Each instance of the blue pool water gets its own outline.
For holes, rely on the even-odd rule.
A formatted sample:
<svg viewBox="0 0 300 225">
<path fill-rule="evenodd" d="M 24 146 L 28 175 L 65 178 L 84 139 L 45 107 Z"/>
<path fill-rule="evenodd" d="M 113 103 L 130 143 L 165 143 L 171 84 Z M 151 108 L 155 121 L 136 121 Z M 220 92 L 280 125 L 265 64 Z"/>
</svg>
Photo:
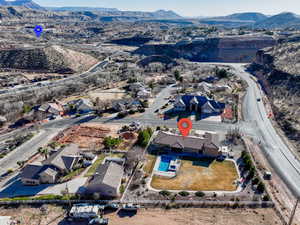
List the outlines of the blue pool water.
<svg viewBox="0 0 300 225">
<path fill-rule="evenodd" d="M 165 172 L 169 171 L 169 165 L 171 160 L 173 160 L 173 157 L 165 156 L 161 156 L 161 159 L 160 164 L 158 170 L 161 171 Z"/>
</svg>

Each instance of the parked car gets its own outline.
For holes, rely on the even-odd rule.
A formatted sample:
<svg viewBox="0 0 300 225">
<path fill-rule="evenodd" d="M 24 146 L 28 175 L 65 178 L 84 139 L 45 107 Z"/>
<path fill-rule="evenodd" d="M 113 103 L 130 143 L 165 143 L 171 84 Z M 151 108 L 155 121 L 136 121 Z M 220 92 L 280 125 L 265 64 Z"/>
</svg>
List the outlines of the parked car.
<svg viewBox="0 0 300 225">
<path fill-rule="evenodd" d="M 261 100 L 261 98 L 258 98 L 257 101 L 260 102 Z"/>
<path fill-rule="evenodd" d="M 131 203 L 126 203 L 128 204 L 123 204 L 122 208 L 123 210 L 134 211 L 140 208 L 140 205 Z"/>
<path fill-rule="evenodd" d="M 107 225 L 109 220 L 107 218 L 103 218 L 97 217 L 99 218 L 95 218 L 91 220 L 90 220 L 88 224 L 91 225 Z"/>
</svg>

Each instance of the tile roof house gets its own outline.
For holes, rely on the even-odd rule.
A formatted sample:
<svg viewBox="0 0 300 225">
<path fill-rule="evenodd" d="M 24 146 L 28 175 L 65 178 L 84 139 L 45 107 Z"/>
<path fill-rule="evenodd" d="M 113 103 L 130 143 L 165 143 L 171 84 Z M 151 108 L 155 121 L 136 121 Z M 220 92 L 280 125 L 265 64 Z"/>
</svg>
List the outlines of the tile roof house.
<svg viewBox="0 0 300 225">
<path fill-rule="evenodd" d="M 109 198 L 113 198 L 119 196 L 119 189 L 121 184 L 121 180 L 123 176 L 124 171 L 122 163 L 114 161 L 109 160 L 105 160 L 105 162 L 98 167 L 95 174 L 94 175 L 87 186 L 86 187 L 86 192 L 84 193 L 89 194 L 98 193 L 101 195 L 99 196 L 104 196 Z"/>
<path fill-rule="evenodd" d="M 187 95 L 183 95 L 177 97 L 174 103 L 174 111 L 195 111 L 197 112 L 209 114 L 214 113 L 222 113 L 223 109 L 225 108 L 225 104 L 223 103 L 218 102 L 214 100 L 209 99 L 205 96 Z"/>
<path fill-rule="evenodd" d="M 81 157 L 79 154 L 79 149 L 77 145 L 72 144 L 64 148 L 59 149 L 58 151 L 54 153 L 47 159 L 40 163 L 30 164 L 26 165 L 21 172 L 21 180 L 24 185 L 38 185 L 42 183 L 55 183 L 59 175 L 65 174 L 72 171 L 77 164 Z"/>
<path fill-rule="evenodd" d="M 195 137 L 189 136 L 185 137 L 165 132 L 160 131 L 154 139 L 153 142 L 154 145 L 163 146 L 167 147 L 172 151 L 179 153 L 189 153 L 202 155 L 208 157 L 217 157 L 221 155 L 222 155 L 222 153 L 218 138 L 218 135 L 213 134 L 209 133 L 205 133 L 202 137 Z"/>
</svg>

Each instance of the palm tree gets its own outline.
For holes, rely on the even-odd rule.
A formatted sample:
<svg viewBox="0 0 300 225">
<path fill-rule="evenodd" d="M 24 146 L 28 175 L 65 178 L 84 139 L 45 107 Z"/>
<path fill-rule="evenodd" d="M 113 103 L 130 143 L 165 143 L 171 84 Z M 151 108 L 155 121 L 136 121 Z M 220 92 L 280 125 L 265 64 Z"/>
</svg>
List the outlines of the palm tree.
<svg viewBox="0 0 300 225">
<path fill-rule="evenodd" d="M 38 150 L 38 151 L 42 156 L 43 154 L 46 160 L 48 157 L 48 148 L 44 148 L 40 147 Z"/>
</svg>

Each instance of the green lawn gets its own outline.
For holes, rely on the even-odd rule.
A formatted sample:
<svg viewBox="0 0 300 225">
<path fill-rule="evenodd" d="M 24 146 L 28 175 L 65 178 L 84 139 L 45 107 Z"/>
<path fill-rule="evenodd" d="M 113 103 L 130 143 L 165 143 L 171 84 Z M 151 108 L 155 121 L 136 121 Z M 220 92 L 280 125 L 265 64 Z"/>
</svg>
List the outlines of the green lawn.
<svg viewBox="0 0 300 225">
<path fill-rule="evenodd" d="M 105 157 L 113 157 L 120 158 L 124 156 L 124 154 L 123 153 L 119 153 L 117 154 L 109 154 L 111 155 L 100 154 L 97 159 L 91 166 L 88 170 L 86 174 L 83 176 L 88 177 L 89 177 L 95 174 L 96 170 L 101 164 L 103 161 Z"/>
<path fill-rule="evenodd" d="M 65 176 L 61 178 L 60 177 L 61 182 L 65 182 L 70 180 L 79 175 L 86 169 L 84 168 L 79 168 L 71 172 Z"/>
<path fill-rule="evenodd" d="M 86 174 L 85 173 L 85 177 L 89 177 L 93 175 L 96 171 L 96 170 L 101 164 L 105 157 L 105 156 L 106 155 L 103 154 L 99 155 L 97 159 L 91 166 L 88 170 Z"/>
</svg>

